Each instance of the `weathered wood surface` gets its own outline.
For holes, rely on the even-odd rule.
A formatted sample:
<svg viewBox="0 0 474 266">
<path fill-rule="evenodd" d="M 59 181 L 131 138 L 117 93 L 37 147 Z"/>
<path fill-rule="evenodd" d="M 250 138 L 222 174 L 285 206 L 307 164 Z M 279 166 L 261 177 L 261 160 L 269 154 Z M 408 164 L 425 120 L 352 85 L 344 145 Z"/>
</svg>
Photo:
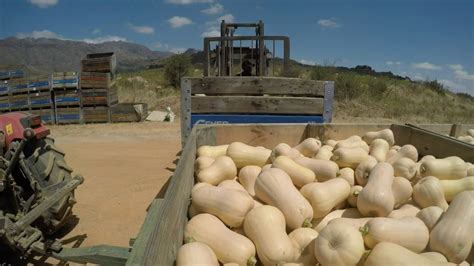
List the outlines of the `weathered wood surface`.
<svg viewBox="0 0 474 266">
<path fill-rule="evenodd" d="M 192 113 L 247 113 L 270 114 L 323 114 L 323 98 L 294 97 L 275 97 L 271 96 L 265 97 L 241 96 L 192 96 Z"/>
<path fill-rule="evenodd" d="M 204 94 L 211 95 L 215 94 L 222 95 L 243 94 L 256 95 L 261 94 L 303 96 L 324 96 L 324 88 L 325 82 L 323 81 L 306 80 L 294 78 L 262 77 L 206 77 L 204 78 L 190 78 L 192 90 L 191 94 Z"/>
<path fill-rule="evenodd" d="M 107 107 L 84 107 L 83 110 L 83 122 L 86 123 L 102 123 L 109 122 L 110 113 L 109 112 L 109 108 Z"/>
</svg>

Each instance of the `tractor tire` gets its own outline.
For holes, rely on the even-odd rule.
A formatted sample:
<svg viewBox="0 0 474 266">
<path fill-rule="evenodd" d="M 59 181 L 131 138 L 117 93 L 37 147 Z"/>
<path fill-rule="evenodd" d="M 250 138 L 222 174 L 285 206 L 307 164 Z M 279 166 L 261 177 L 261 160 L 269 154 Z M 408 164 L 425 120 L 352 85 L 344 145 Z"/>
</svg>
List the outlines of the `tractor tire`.
<svg viewBox="0 0 474 266">
<path fill-rule="evenodd" d="M 73 170 L 65 163 L 65 153 L 59 149 L 54 144 L 54 140 L 50 138 L 44 138 L 35 141 L 33 147 L 29 148 L 30 152 L 26 160 L 26 164 L 29 169 L 38 182 L 38 184 L 44 196 L 47 197 L 53 194 L 58 186 L 65 181 L 69 181 L 72 179 L 71 174 Z M 74 192 L 72 192 L 49 209 L 48 213 L 43 214 L 38 225 L 43 229 L 42 231 L 47 234 L 52 234 L 62 227 L 64 224 L 72 214 L 72 208 L 76 201 L 74 197 Z"/>
</svg>

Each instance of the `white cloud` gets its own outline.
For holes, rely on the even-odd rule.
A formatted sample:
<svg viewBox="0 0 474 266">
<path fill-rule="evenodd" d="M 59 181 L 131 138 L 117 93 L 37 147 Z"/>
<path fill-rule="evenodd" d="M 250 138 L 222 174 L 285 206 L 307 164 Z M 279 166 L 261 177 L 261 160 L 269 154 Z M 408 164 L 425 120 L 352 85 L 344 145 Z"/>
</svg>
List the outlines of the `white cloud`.
<svg viewBox="0 0 474 266">
<path fill-rule="evenodd" d="M 219 14 L 223 12 L 224 10 L 223 5 L 222 5 L 218 3 L 214 3 L 216 4 L 211 4 L 209 8 L 201 10 L 202 13 L 210 15 L 217 14 Z"/>
<path fill-rule="evenodd" d="M 310 60 L 302 59 L 298 61 L 302 64 L 309 65 L 316 65 L 316 61 Z"/>
<path fill-rule="evenodd" d="M 235 18 L 232 14 L 229 13 L 219 17 L 217 19 L 210 21 L 206 22 L 205 25 L 207 28 L 201 35 L 201 37 L 216 37 L 220 36 L 220 26 L 219 26 L 222 20 L 226 20 L 226 23 L 230 23 L 234 22 Z"/>
<path fill-rule="evenodd" d="M 178 48 L 177 47 L 169 49 L 169 51 L 176 54 L 180 54 L 186 51 L 186 48 Z"/>
<path fill-rule="evenodd" d="M 412 67 L 417 69 L 432 70 L 438 70 L 442 68 L 441 66 L 438 66 L 434 64 L 432 64 L 428 62 L 424 62 L 420 63 L 412 63 Z"/>
<path fill-rule="evenodd" d="M 211 3 L 214 1 L 212 0 L 165 0 L 166 3 L 182 5 L 186 5 L 196 3 Z"/>
<path fill-rule="evenodd" d="M 235 18 L 232 14 L 226 14 L 222 16 L 220 16 L 217 20 L 218 24 L 219 23 L 223 20 L 227 21 L 226 22 L 226 23 L 230 23 L 234 22 Z"/>
<path fill-rule="evenodd" d="M 146 34 L 154 34 L 155 30 L 153 27 L 144 25 L 140 26 L 131 24 L 129 24 L 129 28 L 133 31 L 137 33 Z"/>
<path fill-rule="evenodd" d="M 219 37 L 220 35 L 220 31 L 216 30 L 208 30 L 210 31 L 203 32 L 201 35 L 201 37 Z"/>
<path fill-rule="evenodd" d="M 155 43 L 153 46 L 152 44 L 152 48 L 157 49 L 164 48 L 164 45 L 162 43 L 159 42 Z"/>
<path fill-rule="evenodd" d="M 455 78 L 459 80 L 474 80 L 474 74 L 471 74 L 464 70 L 463 66 L 459 64 L 454 64 L 456 65 L 449 65 L 449 66 L 454 72 Z"/>
<path fill-rule="evenodd" d="M 101 29 L 97 28 L 96 28 L 92 31 L 92 35 L 93 33 L 94 35 L 100 33 L 101 31 Z"/>
<path fill-rule="evenodd" d="M 168 18 L 168 22 L 172 28 L 179 28 L 187 25 L 192 24 L 192 22 L 189 18 L 177 16 L 175 16 L 169 19 Z"/>
<path fill-rule="evenodd" d="M 467 87 L 461 84 L 454 82 L 450 80 L 446 80 L 442 79 L 444 80 L 438 80 L 438 82 L 439 82 L 450 89 L 455 92 L 468 92 L 468 91 Z"/>
<path fill-rule="evenodd" d="M 41 38 L 47 38 L 62 39 L 61 35 L 55 33 L 49 30 L 41 30 L 37 31 L 33 31 L 28 33 L 20 33 L 16 34 L 16 37 L 21 39 L 26 38 L 36 38 L 34 39 Z"/>
<path fill-rule="evenodd" d="M 414 73 L 414 75 L 412 77 L 413 80 L 422 81 L 422 80 L 426 80 L 426 78 L 425 78 L 419 73 Z"/>
<path fill-rule="evenodd" d="M 28 0 L 28 2 L 41 8 L 48 8 L 48 7 L 56 5 L 58 2 L 58 0 Z"/>
<path fill-rule="evenodd" d="M 327 28 L 337 28 L 342 26 L 341 24 L 337 22 L 334 18 L 329 18 L 331 19 L 321 19 L 316 22 L 322 27 Z"/>
<path fill-rule="evenodd" d="M 95 44 L 107 42 L 123 41 L 127 41 L 127 39 L 123 37 L 106 35 L 108 36 L 103 36 L 91 39 L 89 38 L 83 39 L 79 41 L 81 41 L 92 44 Z"/>
<path fill-rule="evenodd" d="M 385 61 L 386 65 L 392 66 L 393 65 L 401 65 L 401 62 L 399 61 L 386 61 L 386 63 Z"/>
</svg>

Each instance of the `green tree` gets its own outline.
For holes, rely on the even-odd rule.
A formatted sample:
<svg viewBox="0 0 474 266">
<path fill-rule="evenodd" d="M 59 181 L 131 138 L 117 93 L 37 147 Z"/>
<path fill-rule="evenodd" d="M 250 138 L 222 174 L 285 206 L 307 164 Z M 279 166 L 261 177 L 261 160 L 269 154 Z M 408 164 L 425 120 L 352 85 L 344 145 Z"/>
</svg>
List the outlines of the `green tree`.
<svg viewBox="0 0 474 266">
<path fill-rule="evenodd" d="M 181 77 L 188 75 L 192 65 L 190 56 L 186 54 L 178 54 L 169 58 L 165 61 L 164 68 L 164 75 L 169 85 L 173 86 L 175 88 L 179 88 L 180 84 Z"/>
</svg>

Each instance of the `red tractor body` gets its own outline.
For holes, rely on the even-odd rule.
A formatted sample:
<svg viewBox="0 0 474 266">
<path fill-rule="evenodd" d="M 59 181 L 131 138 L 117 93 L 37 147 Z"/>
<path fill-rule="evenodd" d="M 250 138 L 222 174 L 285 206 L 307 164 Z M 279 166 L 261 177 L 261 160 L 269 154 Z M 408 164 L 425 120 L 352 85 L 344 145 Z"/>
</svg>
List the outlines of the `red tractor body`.
<svg viewBox="0 0 474 266">
<path fill-rule="evenodd" d="M 10 144 L 14 141 L 18 141 L 23 139 L 24 137 L 23 133 L 25 128 L 31 128 L 35 133 L 36 138 L 39 139 L 43 138 L 50 134 L 50 130 L 44 126 L 41 122 L 41 116 L 20 112 L 13 112 L 9 113 L 0 115 L 0 133 L 3 133 L 5 140 L 4 144 L 4 148 L 8 149 Z"/>
</svg>

